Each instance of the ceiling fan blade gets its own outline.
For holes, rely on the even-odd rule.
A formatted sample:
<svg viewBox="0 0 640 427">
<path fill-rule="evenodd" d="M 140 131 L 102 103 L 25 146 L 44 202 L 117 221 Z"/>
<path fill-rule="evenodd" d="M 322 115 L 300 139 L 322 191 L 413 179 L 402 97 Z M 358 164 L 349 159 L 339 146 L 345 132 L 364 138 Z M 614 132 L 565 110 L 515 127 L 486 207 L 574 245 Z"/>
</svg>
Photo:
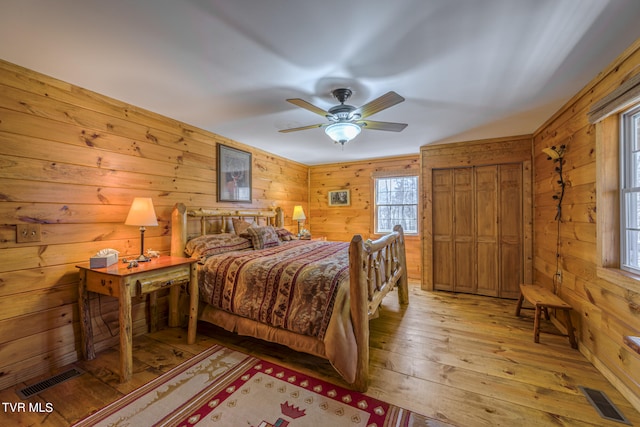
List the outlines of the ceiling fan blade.
<svg viewBox="0 0 640 427">
<path fill-rule="evenodd" d="M 365 118 L 378 112 L 393 106 L 404 101 L 406 99 L 393 91 L 391 91 L 385 94 L 354 110 L 353 114 L 360 114 L 361 118 Z"/>
<path fill-rule="evenodd" d="M 322 116 L 325 117 L 330 114 L 330 113 L 304 100 L 299 98 L 295 98 L 291 99 L 287 99 L 287 101 L 297 106 L 308 110 L 312 112 Z"/>
<path fill-rule="evenodd" d="M 327 126 L 324 124 L 313 124 L 315 125 L 311 125 L 293 128 L 279 130 L 279 132 L 284 133 L 305 130 L 322 127 Z"/>
<path fill-rule="evenodd" d="M 404 123 L 386 122 L 365 120 L 363 121 L 358 121 L 357 124 L 362 124 L 365 129 L 374 130 L 382 130 L 386 131 L 399 132 L 403 130 L 408 126 Z"/>
</svg>

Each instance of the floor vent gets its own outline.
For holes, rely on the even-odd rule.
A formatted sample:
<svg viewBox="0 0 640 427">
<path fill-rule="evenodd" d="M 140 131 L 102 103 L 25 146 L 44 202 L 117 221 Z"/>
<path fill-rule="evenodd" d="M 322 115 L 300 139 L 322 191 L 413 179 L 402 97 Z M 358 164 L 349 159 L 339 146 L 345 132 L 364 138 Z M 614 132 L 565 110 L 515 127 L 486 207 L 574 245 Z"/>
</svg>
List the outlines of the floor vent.
<svg viewBox="0 0 640 427">
<path fill-rule="evenodd" d="M 23 399 L 26 399 L 43 391 L 56 385 L 75 377 L 79 376 L 85 372 L 77 368 L 73 368 L 66 371 L 44 380 L 22 389 L 17 391 L 18 396 Z"/>
<path fill-rule="evenodd" d="M 601 391 L 579 386 L 579 388 L 598 412 L 602 418 L 631 425 L 631 424 L 617 408 L 608 398 L 605 393 Z"/>
</svg>

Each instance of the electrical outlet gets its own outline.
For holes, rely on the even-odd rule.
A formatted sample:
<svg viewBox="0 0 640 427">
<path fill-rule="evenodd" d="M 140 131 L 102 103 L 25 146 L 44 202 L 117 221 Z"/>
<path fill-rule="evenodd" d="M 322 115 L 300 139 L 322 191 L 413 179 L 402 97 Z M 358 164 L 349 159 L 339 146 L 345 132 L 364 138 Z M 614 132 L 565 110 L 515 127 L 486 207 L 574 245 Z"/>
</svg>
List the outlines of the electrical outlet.
<svg viewBox="0 0 640 427">
<path fill-rule="evenodd" d="M 41 225 L 36 223 L 33 224 L 18 224 L 16 227 L 17 236 L 16 234 L 16 242 L 18 243 L 41 242 Z"/>
<path fill-rule="evenodd" d="M 563 283 L 562 282 L 562 270 L 561 272 L 560 270 L 555 273 L 556 278 L 556 282 L 559 284 Z"/>
</svg>

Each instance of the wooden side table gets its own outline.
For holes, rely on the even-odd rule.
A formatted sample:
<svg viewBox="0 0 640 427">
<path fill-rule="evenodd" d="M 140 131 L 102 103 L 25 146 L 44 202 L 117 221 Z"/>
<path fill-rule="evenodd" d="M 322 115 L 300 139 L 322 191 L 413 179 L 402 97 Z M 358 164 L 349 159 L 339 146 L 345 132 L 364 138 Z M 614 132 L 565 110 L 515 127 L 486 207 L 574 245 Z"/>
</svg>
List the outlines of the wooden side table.
<svg viewBox="0 0 640 427">
<path fill-rule="evenodd" d="M 147 262 L 140 262 L 137 267 L 129 269 L 126 263 L 119 262 L 108 267 L 91 269 L 88 262 L 76 266 L 80 271 L 79 292 L 79 307 L 81 326 L 82 351 L 85 359 L 92 360 L 95 356 L 88 291 L 115 297 L 119 300 L 120 354 L 120 378 L 122 382 L 130 381 L 132 374 L 132 320 L 131 316 L 132 298 L 141 295 L 150 294 L 151 316 L 152 331 L 155 324 L 155 291 L 170 287 L 169 327 L 179 326 L 178 305 L 180 286 L 188 283 L 190 298 L 189 316 L 187 342 L 192 345 L 195 341 L 197 320 L 198 298 L 196 259 L 167 256 L 163 256 Z"/>
</svg>

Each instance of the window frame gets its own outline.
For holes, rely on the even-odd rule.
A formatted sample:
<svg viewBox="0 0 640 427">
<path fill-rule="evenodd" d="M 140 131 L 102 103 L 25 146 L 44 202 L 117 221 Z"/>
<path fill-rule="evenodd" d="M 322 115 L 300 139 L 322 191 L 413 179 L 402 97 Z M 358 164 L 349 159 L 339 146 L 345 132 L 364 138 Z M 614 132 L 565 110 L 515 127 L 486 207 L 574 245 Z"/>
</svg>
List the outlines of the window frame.
<svg viewBox="0 0 640 427">
<path fill-rule="evenodd" d="M 418 173 L 414 171 L 399 171 L 394 172 L 388 172 L 372 175 L 372 196 L 373 206 L 372 213 L 373 219 L 372 223 L 373 227 L 372 234 L 379 235 L 387 234 L 390 231 L 379 231 L 378 224 L 378 180 L 383 180 L 397 178 L 414 178 L 416 182 L 416 200 L 415 204 L 401 205 L 404 206 L 415 206 L 416 210 L 416 232 L 410 232 L 404 229 L 403 228 L 404 235 L 414 236 L 418 236 L 420 229 L 420 177 Z M 391 206 L 402 206 L 400 205 L 388 205 Z"/>
<path fill-rule="evenodd" d="M 597 243 L 596 273 L 597 277 L 631 291 L 640 292 L 640 275 L 621 269 L 621 255 L 622 247 L 620 242 L 621 232 L 621 205 L 620 201 L 621 173 L 621 135 L 620 116 L 621 110 L 600 120 L 595 123 L 596 135 L 596 213 Z M 629 110 L 628 106 L 624 111 Z"/>
<path fill-rule="evenodd" d="M 628 245 L 628 232 L 633 228 L 628 225 L 628 214 L 630 206 L 627 203 L 627 195 L 632 194 L 640 194 L 640 180 L 636 175 L 635 180 L 633 175 L 640 167 L 640 157 L 634 157 L 634 150 L 637 154 L 640 150 L 640 141 L 638 141 L 638 131 L 636 121 L 640 119 L 640 103 L 630 108 L 620 114 L 620 193 L 619 197 L 620 205 L 620 269 L 640 276 L 640 266 L 634 267 L 630 262 L 630 249 Z M 634 229 L 639 232 L 638 225 Z"/>
</svg>

